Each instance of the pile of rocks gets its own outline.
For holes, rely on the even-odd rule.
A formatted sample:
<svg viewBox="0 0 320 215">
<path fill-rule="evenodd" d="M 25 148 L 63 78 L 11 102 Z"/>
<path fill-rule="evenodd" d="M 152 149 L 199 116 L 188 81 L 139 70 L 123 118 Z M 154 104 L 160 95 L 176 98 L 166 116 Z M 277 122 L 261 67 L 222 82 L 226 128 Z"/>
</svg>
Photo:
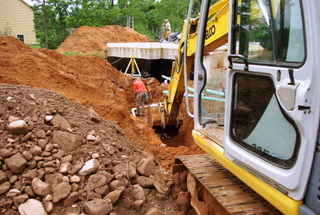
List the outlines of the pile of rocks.
<svg viewBox="0 0 320 215">
<path fill-rule="evenodd" d="M 30 87 L 0 84 L 0 93 L 0 209 L 0 214 L 24 214 L 28 215 L 45 214 L 87 214 L 91 215 L 114 214 L 173 214 L 172 201 L 169 194 L 172 183 L 171 175 L 156 162 L 153 157 L 127 138 L 116 122 L 104 120 L 93 109 L 85 109 L 79 102 L 72 103 L 62 96 L 51 91 Z"/>
</svg>

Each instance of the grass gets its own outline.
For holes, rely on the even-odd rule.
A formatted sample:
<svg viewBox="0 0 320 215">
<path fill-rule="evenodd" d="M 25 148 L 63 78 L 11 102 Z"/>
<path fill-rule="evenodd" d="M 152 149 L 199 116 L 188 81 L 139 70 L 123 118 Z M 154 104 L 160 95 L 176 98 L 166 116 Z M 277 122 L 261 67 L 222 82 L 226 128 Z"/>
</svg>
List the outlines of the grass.
<svg viewBox="0 0 320 215">
<path fill-rule="evenodd" d="M 98 51 L 86 54 L 83 53 L 79 51 L 67 51 L 60 53 L 67 56 L 77 55 L 86 56 L 94 56 L 102 58 L 106 58 L 106 54 L 104 52 L 100 52 Z"/>
<path fill-rule="evenodd" d="M 36 45 L 28 45 L 32 48 L 36 48 L 35 49 L 41 48 L 43 47 L 39 44 L 34 44 Z"/>
</svg>

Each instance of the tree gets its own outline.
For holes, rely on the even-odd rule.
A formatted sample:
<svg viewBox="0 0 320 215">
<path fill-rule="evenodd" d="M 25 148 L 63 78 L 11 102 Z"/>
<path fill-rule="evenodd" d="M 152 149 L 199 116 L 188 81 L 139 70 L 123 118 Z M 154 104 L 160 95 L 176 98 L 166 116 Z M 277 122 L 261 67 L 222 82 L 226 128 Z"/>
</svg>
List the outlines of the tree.
<svg viewBox="0 0 320 215">
<path fill-rule="evenodd" d="M 67 11 L 69 5 L 67 1 L 63 0 L 35 0 L 36 4 L 33 7 L 35 19 L 34 19 L 36 34 L 40 42 L 44 48 L 54 49 L 59 46 L 60 43 L 64 41 L 64 40 L 69 34 L 66 23 L 66 18 L 68 15 L 68 9 Z"/>
<path fill-rule="evenodd" d="M 41 44 L 46 48 L 54 49 L 58 47 L 74 29 L 78 28 L 85 25 L 90 26 L 100 27 L 113 24 L 130 27 L 140 33 L 148 36 L 152 39 L 162 38 L 164 32 L 162 25 L 165 19 L 169 19 L 172 27 L 172 32 L 181 32 L 184 20 L 187 18 L 187 13 L 190 0 L 118 0 L 116 5 L 114 0 L 32 0 L 36 3 L 33 7 L 35 17 L 35 21 L 36 34 Z M 192 13 L 192 17 L 196 17 L 200 9 L 200 4 L 201 0 L 194 0 L 195 8 Z"/>
</svg>

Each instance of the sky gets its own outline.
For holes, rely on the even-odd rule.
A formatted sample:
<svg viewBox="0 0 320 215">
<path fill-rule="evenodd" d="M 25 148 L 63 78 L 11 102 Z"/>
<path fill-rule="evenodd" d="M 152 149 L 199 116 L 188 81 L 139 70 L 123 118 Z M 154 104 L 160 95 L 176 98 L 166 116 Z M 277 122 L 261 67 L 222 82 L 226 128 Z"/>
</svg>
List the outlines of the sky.
<svg viewBox="0 0 320 215">
<path fill-rule="evenodd" d="M 29 5 L 31 6 L 35 3 L 30 0 L 22 0 L 25 2 Z"/>
</svg>

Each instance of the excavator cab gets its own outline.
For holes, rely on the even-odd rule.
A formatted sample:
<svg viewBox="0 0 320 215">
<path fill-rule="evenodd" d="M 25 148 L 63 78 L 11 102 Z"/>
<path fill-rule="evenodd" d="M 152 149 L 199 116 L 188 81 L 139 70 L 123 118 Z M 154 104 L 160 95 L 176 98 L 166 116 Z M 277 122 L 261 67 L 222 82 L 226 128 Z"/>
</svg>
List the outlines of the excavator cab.
<svg viewBox="0 0 320 215">
<path fill-rule="evenodd" d="M 202 62 L 211 36 L 208 36 L 208 30 L 213 28 L 210 24 L 210 1 L 204 0 L 201 7 L 194 67 L 194 118 L 195 128 L 193 132 L 194 139 L 198 145 L 232 172 L 245 183 L 279 209 L 284 214 L 320 214 L 319 189 L 319 167 L 319 110 L 320 102 L 318 94 L 319 88 L 319 45 L 320 25 L 318 15 L 320 7 L 318 1 L 280 0 L 229 0 L 230 9 L 228 34 L 228 58 L 229 66 L 226 76 L 226 103 L 224 117 L 224 131 L 223 140 L 217 135 L 213 120 L 208 113 L 208 108 L 201 97 L 209 82 L 210 72 Z M 217 35 L 221 29 L 216 22 L 214 28 Z"/>
</svg>

